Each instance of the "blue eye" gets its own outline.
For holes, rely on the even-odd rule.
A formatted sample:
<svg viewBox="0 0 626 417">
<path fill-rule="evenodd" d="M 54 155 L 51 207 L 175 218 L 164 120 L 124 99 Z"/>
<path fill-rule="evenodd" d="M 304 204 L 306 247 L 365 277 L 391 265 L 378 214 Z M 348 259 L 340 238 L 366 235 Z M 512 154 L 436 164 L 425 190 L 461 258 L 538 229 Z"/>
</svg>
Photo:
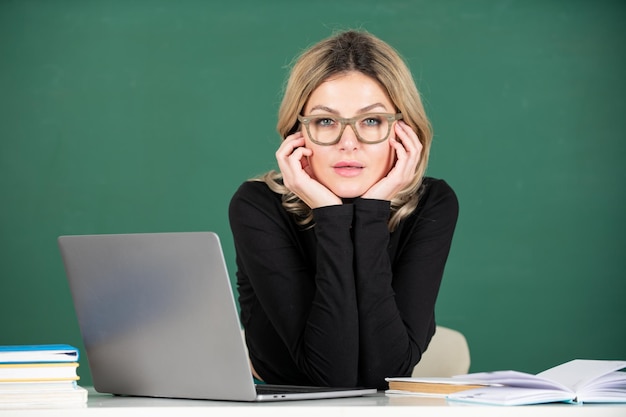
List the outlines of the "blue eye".
<svg viewBox="0 0 626 417">
<path fill-rule="evenodd" d="M 366 127 L 376 127 L 380 125 L 381 125 L 381 119 L 378 117 L 375 117 L 369 116 L 361 120 L 361 124 Z"/>
<path fill-rule="evenodd" d="M 326 117 L 321 117 L 312 120 L 313 124 L 317 127 L 332 127 L 338 123 L 334 119 Z"/>
</svg>

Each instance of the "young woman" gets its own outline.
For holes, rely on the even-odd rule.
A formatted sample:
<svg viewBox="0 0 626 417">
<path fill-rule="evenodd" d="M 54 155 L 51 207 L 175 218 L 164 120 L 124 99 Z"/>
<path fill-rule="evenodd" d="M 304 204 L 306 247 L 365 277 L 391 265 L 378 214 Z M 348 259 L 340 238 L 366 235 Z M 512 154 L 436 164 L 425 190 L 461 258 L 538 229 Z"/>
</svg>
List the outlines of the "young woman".
<svg viewBox="0 0 626 417">
<path fill-rule="evenodd" d="M 435 329 L 434 307 L 457 220 L 458 202 L 452 189 L 444 181 L 424 177 L 432 136 L 430 126 L 409 69 L 394 49 L 369 33 L 348 30 L 324 40 L 305 51 L 293 65 L 279 112 L 277 129 L 283 140 L 275 155 L 281 172 L 273 171 L 242 185 L 232 198 L 229 213 L 237 257 L 237 274 L 241 317 L 255 377 L 267 383 L 350 387 L 358 385 L 386 389 L 385 377 L 409 375 L 427 347 Z"/>
</svg>

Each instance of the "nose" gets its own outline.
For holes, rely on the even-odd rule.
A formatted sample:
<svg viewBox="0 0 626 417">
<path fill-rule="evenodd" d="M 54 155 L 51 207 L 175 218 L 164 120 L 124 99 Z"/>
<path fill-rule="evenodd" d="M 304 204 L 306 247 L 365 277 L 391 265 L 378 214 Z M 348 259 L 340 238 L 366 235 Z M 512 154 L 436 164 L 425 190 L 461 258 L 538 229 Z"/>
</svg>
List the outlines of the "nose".
<svg viewBox="0 0 626 417">
<path fill-rule="evenodd" d="M 352 125 L 347 124 L 344 129 L 341 135 L 339 143 L 340 149 L 351 150 L 356 148 L 359 142 L 353 127 Z"/>
</svg>

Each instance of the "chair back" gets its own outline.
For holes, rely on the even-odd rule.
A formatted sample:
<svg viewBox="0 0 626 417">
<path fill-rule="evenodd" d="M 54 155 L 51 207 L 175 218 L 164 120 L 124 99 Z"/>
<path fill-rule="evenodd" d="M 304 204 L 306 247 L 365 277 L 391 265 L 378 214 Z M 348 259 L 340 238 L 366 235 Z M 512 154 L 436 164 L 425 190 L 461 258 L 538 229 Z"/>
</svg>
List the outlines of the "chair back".
<svg viewBox="0 0 626 417">
<path fill-rule="evenodd" d="M 470 353 L 468 344 L 463 334 L 456 330 L 441 326 L 437 326 L 436 331 L 427 349 L 422 356 L 421 361 L 413 368 L 412 377 L 449 377 L 456 375 L 465 374 L 469 372 L 470 364 Z"/>
</svg>

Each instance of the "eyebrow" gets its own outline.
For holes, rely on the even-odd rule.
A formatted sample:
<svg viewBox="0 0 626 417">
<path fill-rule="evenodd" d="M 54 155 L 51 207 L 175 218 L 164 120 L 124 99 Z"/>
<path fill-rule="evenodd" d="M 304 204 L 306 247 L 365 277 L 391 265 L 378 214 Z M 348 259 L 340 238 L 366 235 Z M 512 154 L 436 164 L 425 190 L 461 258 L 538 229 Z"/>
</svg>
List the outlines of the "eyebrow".
<svg viewBox="0 0 626 417">
<path fill-rule="evenodd" d="M 381 107 L 385 110 L 387 110 L 387 109 L 383 103 L 378 102 L 373 104 L 372 104 L 362 108 L 357 111 L 357 115 L 358 114 L 366 113 L 376 108 Z M 320 110 L 325 111 L 331 114 L 338 115 L 340 115 L 338 111 L 329 107 L 322 105 L 316 105 L 311 108 L 309 112 L 313 112 L 315 110 Z"/>
</svg>

